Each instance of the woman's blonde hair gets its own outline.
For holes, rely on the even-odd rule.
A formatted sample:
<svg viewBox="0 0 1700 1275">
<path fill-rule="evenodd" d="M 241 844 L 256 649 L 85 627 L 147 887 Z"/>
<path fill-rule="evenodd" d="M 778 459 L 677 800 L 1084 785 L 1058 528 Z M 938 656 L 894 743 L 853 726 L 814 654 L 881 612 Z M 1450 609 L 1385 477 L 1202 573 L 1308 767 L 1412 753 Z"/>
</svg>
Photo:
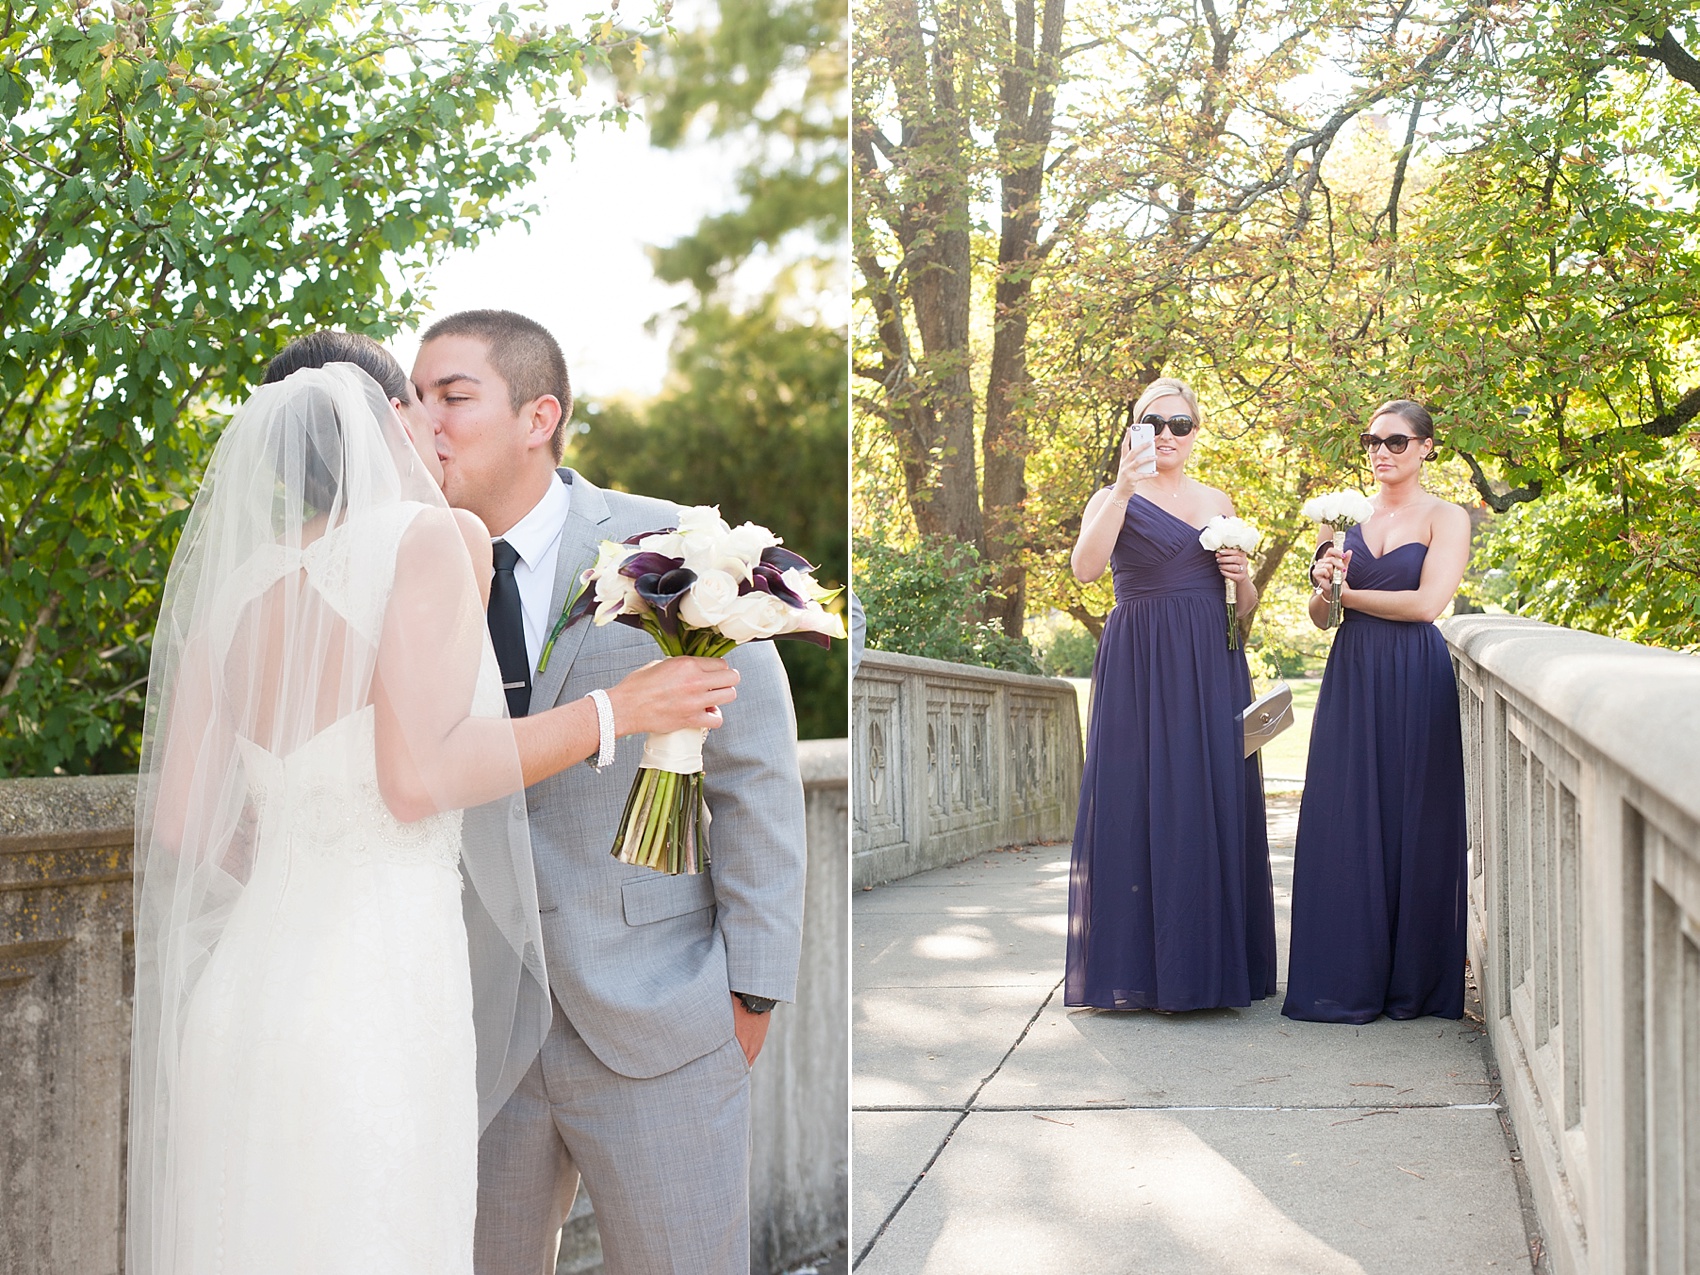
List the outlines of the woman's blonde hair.
<svg viewBox="0 0 1700 1275">
<path fill-rule="evenodd" d="M 1168 396 L 1179 396 L 1187 402 L 1191 410 L 1196 424 L 1201 426 L 1205 421 L 1195 393 L 1188 383 L 1178 378 L 1162 377 L 1152 382 L 1141 394 L 1135 403 L 1130 423 L 1137 423 L 1144 415 L 1149 405 L 1158 399 Z"/>
</svg>

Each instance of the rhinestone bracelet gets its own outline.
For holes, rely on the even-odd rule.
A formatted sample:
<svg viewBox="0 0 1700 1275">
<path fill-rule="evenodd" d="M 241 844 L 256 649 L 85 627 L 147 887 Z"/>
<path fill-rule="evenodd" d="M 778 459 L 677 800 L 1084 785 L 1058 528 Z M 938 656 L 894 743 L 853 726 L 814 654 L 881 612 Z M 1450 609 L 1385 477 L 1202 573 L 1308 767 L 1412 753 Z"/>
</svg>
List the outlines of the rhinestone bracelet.
<svg viewBox="0 0 1700 1275">
<path fill-rule="evenodd" d="M 590 764 L 598 772 L 613 761 L 615 754 L 616 739 L 614 718 L 611 702 L 605 690 L 597 689 L 590 692 L 590 697 L 596 708 L 599 731 L 599 750 L 595 761 Z"/>
</svg>

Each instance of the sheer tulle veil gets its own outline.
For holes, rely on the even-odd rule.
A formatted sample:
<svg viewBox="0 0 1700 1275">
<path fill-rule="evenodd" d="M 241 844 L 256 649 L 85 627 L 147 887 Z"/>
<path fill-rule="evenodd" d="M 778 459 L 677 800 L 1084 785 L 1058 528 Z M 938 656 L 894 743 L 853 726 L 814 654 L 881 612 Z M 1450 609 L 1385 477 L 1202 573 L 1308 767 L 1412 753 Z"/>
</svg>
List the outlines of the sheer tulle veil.
<svg viewBox="0 0 1700 1275">
<path fill-rule="evenodd" d="M 303 370 L 253 392 L 219 440 L 170 568 L 153 648 L 138 793 L 135 851 L 135 983 L 129 1153 L 128 1270 L 134 1275 L 163 1275 L 173 1267 L 173 1185 L 179 1172 L 183 1042 L 198 989 L 254 882 L 297 836 L 361 850 L 338 821 L 380 799 L 401 824 L 452 820 L 459 826 L 463 902 L 474 1007 L 480 1128 L 493 1117 L 533 1060 L 551 1021 L 521 771 L 486 631 L 481 593 L 457 523 L 376 381 L 348 363 Z M 305 746 L 342 747 L 349 749 L 340 780 L 298 792 L 286 762 Z M 221 1024 L 256 1040 L 289 1024 Z"/>
</svg>

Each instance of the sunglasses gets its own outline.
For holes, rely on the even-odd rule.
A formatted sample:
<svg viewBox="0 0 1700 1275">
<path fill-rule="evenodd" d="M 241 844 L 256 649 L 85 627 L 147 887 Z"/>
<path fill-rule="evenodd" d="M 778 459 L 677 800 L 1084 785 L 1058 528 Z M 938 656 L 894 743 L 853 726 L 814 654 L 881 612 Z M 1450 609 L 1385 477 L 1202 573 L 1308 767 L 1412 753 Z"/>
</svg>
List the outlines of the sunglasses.
<svg viewBox="0 0 1700 1275">
<path fill-rule="evenodd" d="M 1373 454 L 1377 447 L 1385 447 L 1393 455 L 1402 455 L 1411 443 L 1421 441 L 1420 437 L 1402 434 L 1393 434 L 1385 436 L 1377 436 L 1370 433 L 1360 434 L 1359 442 L 1366 452 Z"/>
<path fill-rule="evenodd" d="M 1141 418 L 1140 423 L 1152 426 L 1154 437 L 1162 432 L 1166 426 L 1174 438 L 1184 437 L 1191 433 L 1195 427 L 1195 421 L 1188 415 L 1178 415 L 1166 418 L 1155 414 L 1147 414 Z"/>
</svg>

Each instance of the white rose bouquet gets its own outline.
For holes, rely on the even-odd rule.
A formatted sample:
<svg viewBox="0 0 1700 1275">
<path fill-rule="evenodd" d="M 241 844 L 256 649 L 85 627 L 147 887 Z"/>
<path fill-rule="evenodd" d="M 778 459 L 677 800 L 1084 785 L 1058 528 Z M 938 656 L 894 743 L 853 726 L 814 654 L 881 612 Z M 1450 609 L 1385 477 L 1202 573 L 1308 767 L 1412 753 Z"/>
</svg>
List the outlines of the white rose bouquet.
<svg viewBox="0 0 1700 1275">
<path fill-rule="evenodd" d="M 1261 532 L 1253 525 L 1240 518 L 1218 515 L 1208 521 L 1199 538 L 1202 547 L 1213 553 L 1221 549 L 1236 549 L 1244 551 L 1248 556 L 1256 550 L 1261 540 Z M 1224 578 L 1227 613 L 1227 637 L 1229 650 L 1239 650 L 1237 615 L 1237 586 L 1234 580 Z"/>
<path fill-rule="evenodd" d="M 720 518 L 717 506 L 681 508 L 678 527 L 636 536 L 624 542 L 603 541 L 597 563 L 580 574 L 578 591 L 564 610 L 561 628 L 591 614 L 598 626 L 617 621 L 649 632 L 667 656 L 721 657 L 741 643 L 784 637 L 811 641 L 823 647 L 846 634 L 841 618 L 820 605 L 839 594 L 816 584 L 811 563 L 785 548 L 768 529 L 747 522 L 734 529 Z M 672 874 L 701 872 L 709 863 L 708 816 L 703 793 L 702 729 L 647 736 L 642 760 L 611 852 L 618 860 Z M 539 668 L 546 667 L 549 649 L 546 645 Z"/>
<path fill-rule="evenodd" d="M 1333 545 L 1336 551 L 1343 551 L 1346 531 L 1349 526 L 1367 521 L 1374 512 L 1372 503 L 1357 491 L 1344 490 L 1314 497 L 1302 506 L 1303 515 L 1331 528 Z M 1340 623 L 1343 617 L 1341 598 L 1343 575 L 1340 569 L 1335 568 L 1326 627 L 1332 627 Z"/>
</svg>

